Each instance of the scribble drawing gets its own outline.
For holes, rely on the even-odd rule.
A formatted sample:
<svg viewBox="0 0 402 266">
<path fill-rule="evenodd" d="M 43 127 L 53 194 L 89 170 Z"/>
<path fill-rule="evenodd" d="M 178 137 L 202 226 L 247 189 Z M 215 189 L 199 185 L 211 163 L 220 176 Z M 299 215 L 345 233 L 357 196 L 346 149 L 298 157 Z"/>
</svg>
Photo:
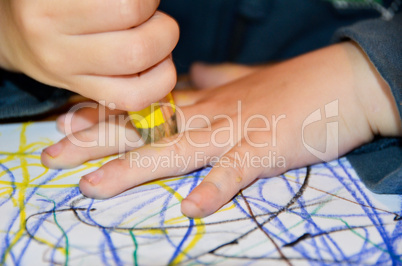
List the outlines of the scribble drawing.
<svg viewBox="0 0 402 266">
<path fill-rule="evenodd" d="M 401 196 L 375 195 L 369 192 L 360 181 L 346 159 L 291 171 L 279 177 L 262 179 L 240 193 L 217 213 L 204 219 L 189 219 L 180 214 L 180 201 L 199 183 L 210 169 L 203 169 L 185 176 L 158 181 L 132 189 L 109 200 L 94 200 L 83 197 L 77 186 L 80 176 L 100 166 L 105 160 L 88 163 L 71 170 L 49 170 L 40 165 L 40 150 L 62 136 L 55 131 L 53 123 L 0 125 L 0 253 L 1 265 L 31 265 L 35 264 L 54 265 L 164 265 L 168 264 L 195 265 L 264 265 L 347 264 L 398 265 L 402 264 Z"/>
</svg>

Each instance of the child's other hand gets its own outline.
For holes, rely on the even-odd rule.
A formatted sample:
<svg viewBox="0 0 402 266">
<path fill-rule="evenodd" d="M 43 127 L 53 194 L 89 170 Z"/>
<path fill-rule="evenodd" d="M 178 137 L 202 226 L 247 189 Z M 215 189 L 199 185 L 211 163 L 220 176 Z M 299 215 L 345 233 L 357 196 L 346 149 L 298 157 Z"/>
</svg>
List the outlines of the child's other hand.
<svg viewBox="0 0 402 266">
<path fill-rule="evenodd" d="M 70 1 L 20 0 L 1 0 L 0 5 L 0 67 L 13 71 L 22 72 L 43 83 L 70 90 L 97 101 L 103 100 L 115 103 L 120 110 L 138 110 L 158 100 L 165 95 L 173 88 L 176 81 L 175 68 L 170 55 L 178 40 L 179 33 L 178 26 L 174 19 L 156 10 L 160 0 L 74 0 Z"/>
<path fill-rule="evenodd" d="M 128 120 L 118 119 L 120 114 L 105 110 L 105 119 L 86 120 L 98 114 L 95 108 L 90 112 L 84 109 L 77 113 L 71 122 L 62 118 L 58 122 L 60 128 L 72 128 L 73 134 L 42 152 L 42 162 L 49 167 L 73 167 L 91 159 L 100 158 L 106 155 L 126 151 L 125 158 L 112 160 L 80 180 L 80 189 L 84 195 L 96 198 L 111 197 L 127 189 L 158 178 L 184 174 L 214 162 L 214 166 L 209 175 L 182 201 L 182 212 L 189 217 L 204 217 L 216 211 L 244 188 L 258 178 L 275 176 L 293 168 L 301 167 L 325 160 L 332 160 L 371 140 L 376 134 L 386 136 L 402 136 L 402 128 L 396 106 L 388 87 L 359 48 L 351 43 L 342 43 L 281 63 L 261 68 L 255 71 L 248 69 L 248 74 L 239 79 L 228 77 L 225 84 L 215 88 L 195 91 L 177 91 L 174 96 L 180 108 L 178 119 L 182 136 L 165 139 L 160 143 L 179 142 L 164 148 L 158 148 L 148 145 L 140 147 L 139 137 L 131 126 Z M 216 67 L 214 71 L 198 68 L 193 74 L 197 74 L 201 84 L 222 69 Z M 107 143 L 87 148 L 72 144 L 71 137 L 86 142 L 95 141 Z M 132 141 L 135 145 L 118 145 L 120 139 Z M 116 145 L 108 146 L 113 140 Z M 166 168 L 166 160 L 171 163 Z"/>
</svg>

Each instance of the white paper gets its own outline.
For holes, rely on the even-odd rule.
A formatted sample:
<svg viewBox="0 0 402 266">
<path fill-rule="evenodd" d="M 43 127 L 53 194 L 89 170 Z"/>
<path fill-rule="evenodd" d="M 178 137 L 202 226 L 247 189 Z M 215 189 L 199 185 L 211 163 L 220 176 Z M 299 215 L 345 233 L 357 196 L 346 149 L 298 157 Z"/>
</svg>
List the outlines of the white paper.
<svg viewBox="0 0 402 266">
<path fill-rule="evenodd" d="M 402 247 L 401 208 L 401 195 L 375 195 L 365 188 L 345 158 L 329 163 L 292 171 L 278 177 L 259 180 L 236 197 L 218 212 L 206 218 L 190 220 L 180 213 L 180 202 L 210 170 L 206 169 L 178 178 L 167 179 L 136 187 L 108 200 L 94 200 L 83 197 L 77 186 L 80 177 L 96 169 L 100 164 L 94 161 L 71 170 L 52 170 L 44 168 L 40 162 L 41 149 L 64 137 L 56 130 L 53 122 L 40 123 L 0 125 L 0 264 L 13 265 L 51 265 L 55 264 L 72 265 L 159 265 L 173 264 L 192 265 L 206 264 L 221 265 L 288 265 L 333 264 L 401 264 Z"/>
</svg>

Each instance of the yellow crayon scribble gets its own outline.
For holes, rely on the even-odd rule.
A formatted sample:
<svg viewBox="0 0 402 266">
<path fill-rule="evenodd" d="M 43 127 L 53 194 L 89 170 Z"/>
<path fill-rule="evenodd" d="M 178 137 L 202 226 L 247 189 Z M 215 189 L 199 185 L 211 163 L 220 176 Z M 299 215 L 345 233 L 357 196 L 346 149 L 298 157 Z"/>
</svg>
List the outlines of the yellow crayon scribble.
<svg viewBox="0 0 402 266">
<path fill-rule="evenodd" d="M 194 226 L 196 229 L 196 233 L 192 235 L 194 236 L 190 242 L 172 262 L 171 264 L 174 265 L 180 264 L 180 263 L 185 257 L 188 252 L 201 240 L 205 233 L 205 225 L 202 219 L 194 219 Z M 154 183 L 159 185 L 174 196 L 175 197 L 181 202 L 183 198 L 179 193 L 165 183 L 169 181 L 167 180 L 163 180 L 159 181 L 155 181 Z M 167 220 L 166 223 L 171 223 L 171 221 Z"/>
<path fill-rule="evenodd" d="M 3 256 L 1 263 L 4 263 L 8 255 L 13 247 L 23 236 L 25 232 L 26 219 L 25 204 L 25 194 L 29 184 L 29 180 L 28 163 L 26 157 L 20 157 L 20 162 L 22 173 L 22 182 L 13 185 L 18 189 L 16 202 L 19 209 L 19 218 L 20 224 L 18 229 L 9 245 L 6 250 Z M 24 123 L 21 130 L 20 137 L 20 143 L 18 151 L 19 153 L 23 153 L 27 150 L 26 141 L 27 143 L 26 134 L 26 130 L 30 123 Z M 33 145 L 29 145 L 30 147 Z"/>
</svg>

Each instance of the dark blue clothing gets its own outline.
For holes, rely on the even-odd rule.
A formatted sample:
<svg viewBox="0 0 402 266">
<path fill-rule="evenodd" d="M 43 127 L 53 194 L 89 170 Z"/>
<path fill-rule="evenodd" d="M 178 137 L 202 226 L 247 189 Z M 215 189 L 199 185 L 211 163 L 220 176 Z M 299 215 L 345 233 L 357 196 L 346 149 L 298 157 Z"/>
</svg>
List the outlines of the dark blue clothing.
<svg viewBox="0 0 402 266">
<path fill-rule="evenodd" d="M 72 93 L 68 91 L 48 86 L 38 82 L 22 74 L 8 72 L 3 70 L 0 67 L 0 122 L 3 119 L 10 119 L 23 118 L 28 119 L 32 116 L 43 114 L 66 103 L 69 97 Z"/>
<path fill-rule="evenodd" d="M 351 39 L 360 45 L 384 79 L 389 83 L 401 116 L 402 112 L 402 20 L 400 1 L 374 0 L 370 1 L 358 0 L 349 1 L 325 0 L 162 0 L 160 8 L 176 18 L 181 28 L 181 38 L 173 54 L 174 59 L 179 73 L 186 72 L 193 61 L 201 61 L 214 63 L 223 62 L 234 62 L 251 64 L 284 60 L 328 45 L 332 43 Z M 368 187 L 377 193 L 402 193 L 402 148 L 400 139 L 381 138 L 352 152 L 347 156 L 359 175 Z M 21 85 L 20 78 L 2 71 L 0 93 L 0 118 L 18 117 L 41 113 L 63 103 L 68 96 L 67 92 L 42 85 L 27 78 L 27 82 Z"/>
</svg>

